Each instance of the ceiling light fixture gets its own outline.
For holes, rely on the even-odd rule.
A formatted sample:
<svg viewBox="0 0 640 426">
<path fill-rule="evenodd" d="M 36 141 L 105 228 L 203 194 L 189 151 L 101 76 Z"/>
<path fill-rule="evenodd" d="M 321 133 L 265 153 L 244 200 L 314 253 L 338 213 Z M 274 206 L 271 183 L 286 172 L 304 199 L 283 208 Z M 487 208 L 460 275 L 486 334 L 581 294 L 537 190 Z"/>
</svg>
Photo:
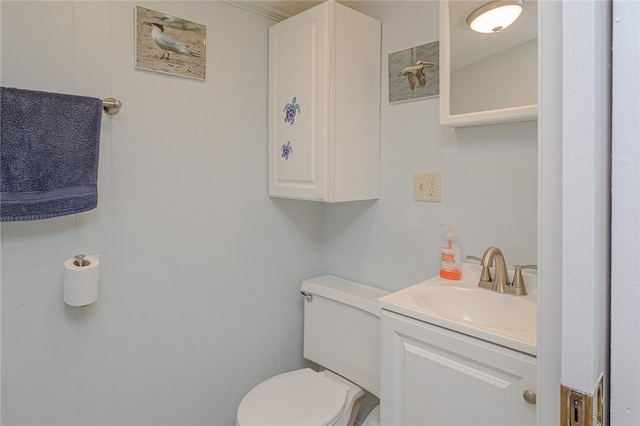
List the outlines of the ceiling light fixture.
<svg viewBox="0 0 640 426">
<path fill-rule="evenodd" d="M 521 14 L 524 0 L 493 0 L 475 9 L 468 17 L 466 22 L 472 30 L 482 33 L 497 33 L 512 24 Z"/>
</svg>

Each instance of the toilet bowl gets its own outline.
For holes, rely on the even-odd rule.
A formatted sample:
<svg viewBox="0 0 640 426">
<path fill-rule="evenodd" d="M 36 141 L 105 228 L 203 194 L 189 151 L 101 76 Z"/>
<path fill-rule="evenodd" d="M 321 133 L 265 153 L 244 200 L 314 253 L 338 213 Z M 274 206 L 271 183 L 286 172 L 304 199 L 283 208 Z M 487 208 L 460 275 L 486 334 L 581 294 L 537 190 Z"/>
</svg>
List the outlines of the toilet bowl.
<svg viewBox="0 0 640 426">
<path fill-rule="evenodd" d="M 364 391 L 356 385 L 327 370 L 319 372 L 307 368 L 281 374 L 266 380 L 255 387 L 244 397 L 238 409 L 237 426 L 284 425 L 300 426 L 307 425 L 330 426 L 347 426 L 352 425 L 357 414 Z"/>
<path fill-rule="evenodd" d="M 301 291 L 304 296 L 304 357 L 327 369 L 319 372 L 306 368 L 285 373 L 267 379 L 250 390 L 240 403 L 237 413 L 236 426 L 280 425 L 303 426 L 352 426 L 359 410 L 362 397 L 366 391 L 379 397 L 380 341 L 380 311 L 376 300 L 389 292 L 329 275 L 303 281 Z"/>
</svg>

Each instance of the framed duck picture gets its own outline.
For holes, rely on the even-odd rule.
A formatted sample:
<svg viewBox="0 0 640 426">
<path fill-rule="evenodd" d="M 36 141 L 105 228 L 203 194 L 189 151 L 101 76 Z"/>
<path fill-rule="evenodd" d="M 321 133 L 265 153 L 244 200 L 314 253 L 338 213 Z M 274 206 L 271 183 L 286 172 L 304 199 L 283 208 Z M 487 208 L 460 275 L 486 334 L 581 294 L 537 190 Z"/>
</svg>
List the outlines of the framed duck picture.
<svg viewBox="0 0 640 426">
<path fill-rule="evenodd" d="M 135 48 L 136 68 L 204 80 L 206 76 L 206 26 L 181 18 L 142 7 L 136 6 L 135 17 L 136 39 Z"/>
<path fill-rule="evenodd" d="M 388 54 L 389 86 L 389 102 L 392 103 L 439 96 L 439 40 L 429 43 Z"/>
</svg>

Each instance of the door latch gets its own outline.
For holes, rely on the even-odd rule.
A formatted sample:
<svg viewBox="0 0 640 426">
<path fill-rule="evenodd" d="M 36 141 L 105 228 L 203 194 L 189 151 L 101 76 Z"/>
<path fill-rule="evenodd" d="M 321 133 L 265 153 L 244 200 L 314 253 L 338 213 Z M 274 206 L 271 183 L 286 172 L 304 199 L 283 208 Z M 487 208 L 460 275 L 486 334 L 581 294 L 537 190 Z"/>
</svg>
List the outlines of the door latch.
<svg viewBox="0 0 640 426">
<path fill-rule="evenodd" d="M 593 422 L 593 396 L 561 385 L 561 426 L 596 426 Z"/>
</svg>

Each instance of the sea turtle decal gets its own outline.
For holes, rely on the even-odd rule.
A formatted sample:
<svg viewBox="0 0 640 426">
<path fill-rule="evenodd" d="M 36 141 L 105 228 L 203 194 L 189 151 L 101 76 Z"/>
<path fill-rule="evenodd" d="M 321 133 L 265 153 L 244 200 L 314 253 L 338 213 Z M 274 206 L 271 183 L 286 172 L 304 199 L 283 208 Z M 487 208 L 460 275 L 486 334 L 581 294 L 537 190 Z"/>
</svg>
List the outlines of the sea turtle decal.
<svg viewBox="0 0 640 426">
<path fill-rule="evenodd" d="M 281 157 L 286 159 L 287 161 L 289 158 L 289 156 L 292 152 L 292 147 L 290 141 L 288 141 L 286 145 L 283 144 L 281 148 L 282 152 L 282 153 Z"/>
<path fill-rule="evenodd" d="M 285 123 L 289 122 L 292 126 L 294 122 L 296 114 L 301 112 L 300 107 L 296 102 L 296 97 L 294 97 L 291 103 L 287 103 L 283 111 L 285 112 L 285 117 L 284 119 Z"/>
</svg>

